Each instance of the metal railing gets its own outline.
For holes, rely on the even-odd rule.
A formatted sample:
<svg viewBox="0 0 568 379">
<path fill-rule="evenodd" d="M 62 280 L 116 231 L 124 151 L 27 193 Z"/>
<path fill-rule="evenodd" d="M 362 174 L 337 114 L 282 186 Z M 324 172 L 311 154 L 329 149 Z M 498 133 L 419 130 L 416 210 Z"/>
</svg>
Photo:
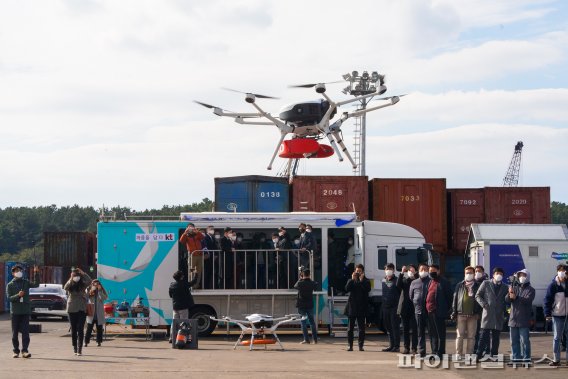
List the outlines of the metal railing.
<svg viewBox="0 0 568 379">
<path fill-rule="evenodd" d="M 313 252 L 308 250 L 282 250 L 246 249 L 229 252 L 218 250 L 196 250 L 188 255 L 188 267 L 200 267 L 199 278 L 199 283 L 195 285 L 194 289 L 228 290 L 233 289 L 292 289 L 299 277 L 299 268 L 303 266 L 313 272 Z"/>
</svg>

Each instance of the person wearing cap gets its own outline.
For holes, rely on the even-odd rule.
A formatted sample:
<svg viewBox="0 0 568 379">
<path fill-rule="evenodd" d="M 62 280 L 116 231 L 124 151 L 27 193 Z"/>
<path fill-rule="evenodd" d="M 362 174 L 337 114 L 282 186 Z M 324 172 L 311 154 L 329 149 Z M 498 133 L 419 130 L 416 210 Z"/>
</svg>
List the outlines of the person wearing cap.
<svg viewBox="0 0 568 379">
<path fill-rule="evenodd" d="M 34 281 L 32 282 L 23 278 L 23 268 L 17 264 L 11 270 L 13 278 L 8 284 L 6 288 L 6 294 L 10 304 L 11 323 L 12 331 L 13 357 L 18 358 L 21 352 L 24 359 L 32 357 L 28 350 L 30 342 L 29 331 L 29 323 L 31 312 L 31 305 L 29 297 L 29 289 L 39 287 L 40 280 L 38 267 L 34 265 Z M 19 338 L 20 332 L 22 336 L 22 348 L 20 351 Z"/>
<path fill-rule="evenodd" d="M 312 332 L 313 343 L 317 344 L 318 339 L 316 325 L 313 314 L 313 293 L 316 288 L 316 283 L 310 279 L 310 270 L 306 269 L 300 272 L 300 279 L 295 283 L 294 288 L 298 290 L 296 305 L 298 309 L 298 313 L 304 317 L 301 321 L 301 325 L 303 336 L 302 344 L 309 344 L 310 342 L 307 326 L 308 321 Z"/>
<path fill-rule="evenodd" d="M 531 346 L 529 338 L 529 332 L 532 309 L 532 304 L 535 297 L 535 290 L 530 283 L 530 274 L 525 268 L 515 274 L 515 278 L 513 282 L 509 287 L 508 292 L 504 300 L 511 305 L 509 322 L 512 357 L 512 361 L 522 362 L 530 362 L 531 358 Z"/>
<path fill-rule="evenodd" d="M 179 240 L 181 243 L 185 245 L 188 253 L 188 257 L 191 257 L 190 261 L 191 263 L 191 268 L 195 267 L 196 271 L 201 279 L 203 275 L 203 243 L 204 235 L 197 229 L 193 223 L 188 223 L 187 227 L 182 235 Z M 198 289 L 201 285 L 201 280 L 196 282 L 194 288 Z"/>
</svg>

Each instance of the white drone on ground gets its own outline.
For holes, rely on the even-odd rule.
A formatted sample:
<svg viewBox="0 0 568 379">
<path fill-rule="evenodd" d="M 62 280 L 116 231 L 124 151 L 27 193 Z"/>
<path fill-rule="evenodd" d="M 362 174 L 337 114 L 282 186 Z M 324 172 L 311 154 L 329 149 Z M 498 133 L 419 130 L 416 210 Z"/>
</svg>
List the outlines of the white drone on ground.
<svg viewBox="0 0 568 379">
<path fill-rule="evenodd" d="M 377 85 L 366 86 L 366 91 L 361 91 L 357 88 L 352 88 L 348 92 L 356 96 L 347 100 L 335 102 L 326 93 L 326 83 L 315 83 L 290 86 L 296 88 L 314 88 L 324 99 L 295 103 L 282 108 L 277 118 L 264 110 L 256 103 L 256 99 L 277 99 L 275 97 L 233 90 L 229 90 L 245 94 L 245 101 L 253 106 L 259 112 L 251 113 L 242 113 L 228 111 L 216 106 L 197 101 L 196 103 L 213 110 L 215 115 L 233 118 L 237 123 L 255 125 L 274 125 L 279 129 L 281 136 L 267 169 L 271 170 L 274 161 L 278 153 L 280 157 L 292 159 L 307 158 L 323 158 L 331 156 L 335 152 L 340 162 L 343 161 L 343 153 L 351 163 L 354 169 L 358 167 L 349 153 L 343 141 L 341 127 L 347 119 L 396 104 L 403 95 L 378 98 L 377 100 L 387 100 L 387 104 L 367 108 L 363 107 L 350 112 L 343 112 L 337 120 L 331 122 L 340 107 L 355 102 L 367 103 L 372 97 L 383 94 L 387 89 L 384 83 L 384 76 L 374 72 L 370 75 L 365 71 L 362 77 L 366 77 L 369 83 L 373 83 Z M 327 138 L 331 146 L 316 142 L 322 138 Z M 285 137 L 289 134 L 293 135 L 291 139 L 285 141 Z M 253 119 L 265 118 L 269 121 L 257 121 Z M 347 79 L 349 73 L 343 77 Z"/>
<path fill-rule="evenodd" d="M 274 344 L 277 342 L 282 350 L 284 349 L 276 333 L 277 328 L 283 324 L 293 322 L 304 320 L 305 317 L 298 314 L 287 315 L 277 318 L 267 315 L 255 313 L 244 317 L 246 320 L 233 319 L 226 316 L 219 319 L 209 316 L 212 320 L 224 322 L 237 325 L 241 328 L 241 333 L 233 349 L 236 349 L 238 345 L 249 346 L 249 350 L 253 350 L 253 345 L 264 345 L 265 349 L 267 344 Z M 243 341 L 243 337 L 248 333 L 252 334 L 250 340 Z M 266 337 L 267 334 L 271 335 L 275 338 Z"/>
</svg>

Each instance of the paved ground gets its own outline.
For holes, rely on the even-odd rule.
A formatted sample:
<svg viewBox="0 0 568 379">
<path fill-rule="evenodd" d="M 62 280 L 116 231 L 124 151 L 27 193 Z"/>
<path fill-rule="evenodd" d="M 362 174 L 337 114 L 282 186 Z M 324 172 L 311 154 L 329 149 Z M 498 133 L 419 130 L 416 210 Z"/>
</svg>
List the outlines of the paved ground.
<svg viewBox="0 0 568 379">
<path fill-rule="evenodd" d="M 278 351 L 275 346 L 269 346 L 268 350 L 249 351 L 242 347 L 233 352 L 232 346 L 237 337 L 221 335 L 199 340 L 199 350 L 185 351 L 171 349 L 166 341 L 146 341 L 130 330 L 115 326 L 114 332 L 123 331 L 122 336 L 112 336 L 100 347 L 92 346 L 84 349 L 84 356 L 76 357 L 73 353 L 66 321 L 41 320 L 43 333 L 32 335 L 30 350 L 32 359 L 12 359 L 11 354 L 10 327 L 9 316 L 0 314 L 0 378 L 14 377 L 73 378 L 81 377 L 94 378 L 163 378 L 178 377 L 196 374 L 201 378 L 237 378 L 266 377 L 291 378 L 295 377 L 310 378 L 342 378 L 357 377 L 371 378 L 382 376 L 419 375 L 423 377 L 450 378 L 486 378 L 493 375 L 504 375 L 508 377 L 527 378 L 539 375 L 549 378 L 564 377 L 568 374 L 568 366 L 557 370 L 530 368 L 483 369 L 479 367 L 472 369 L 456 369 L 451 363 L 449 369 L 435 368 L 398 368 L 399 361 L 397 355 L 378 351 L 387 345 L 385 335 L 372 335 L 366 343 L 366 352 L 345 352 L 345 339 L 323 337 L 318 345 L 299 345 L 300 335 L 281 336 L 286 351 Z M 551 335 L 535 334 L 531 336 L 533 356 L 539 358 L 547 352 L 550 356 Z M 509 353 L 508 336 L 502 334 L 503 353 Z M 448 345 L 452 353 L 455 334 L 449 329 Z"/>
</svg>

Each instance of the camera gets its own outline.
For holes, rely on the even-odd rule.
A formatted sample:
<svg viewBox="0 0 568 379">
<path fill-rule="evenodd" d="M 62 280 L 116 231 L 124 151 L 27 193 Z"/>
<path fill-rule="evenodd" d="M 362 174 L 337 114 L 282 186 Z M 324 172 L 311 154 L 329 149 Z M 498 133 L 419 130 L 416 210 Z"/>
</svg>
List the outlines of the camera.
<svg viewBox="0 0 568 379">
<path fill-rule="evenodd" d="M 300 273 L 304 272 L 306 269 L 306 267 L 302 265 L 303 266 L 299 266 L 298 269 Z"/>
</svg>

